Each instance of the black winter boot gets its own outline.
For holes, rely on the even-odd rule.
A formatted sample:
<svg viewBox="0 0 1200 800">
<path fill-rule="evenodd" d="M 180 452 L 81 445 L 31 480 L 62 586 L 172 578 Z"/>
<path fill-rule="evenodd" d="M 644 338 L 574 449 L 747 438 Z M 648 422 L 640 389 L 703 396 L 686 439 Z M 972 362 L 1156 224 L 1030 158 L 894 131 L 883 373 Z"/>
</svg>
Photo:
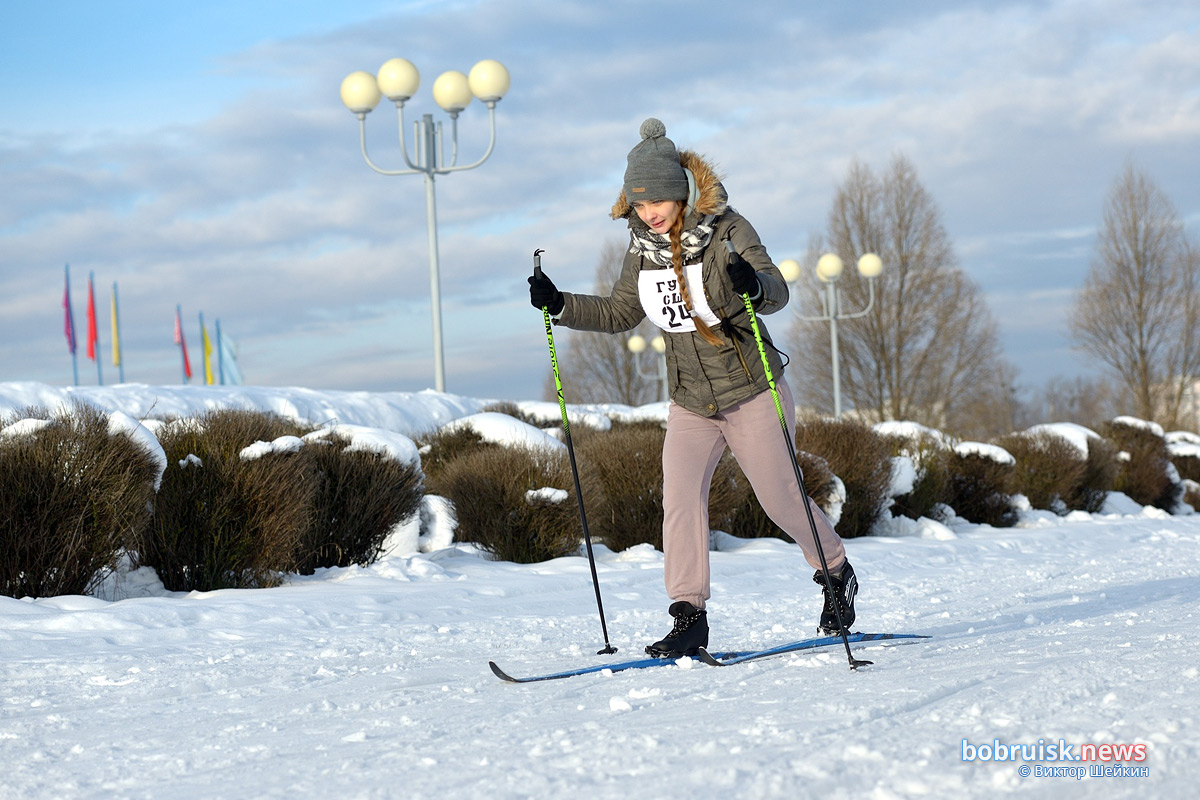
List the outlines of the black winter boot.
<svg viewBox="0 0 1200 800">
<path fill-rule="evenodd" d="M 856 616 L 854 602 L 858 587 L 856 576 L 850 563 L 846 561 L 839 573 L 830 573 L 830 580 L 834 593 L 834 598 L 830 597 L 829 590 L 826 585 L 823 572 L 819 570 L 814 574 L 813 579 L 822 589 L 824 597 L 824 604 L 820 618 L 819 628 L 825 635 L 839 635 L 840 631 L 832 602 L 836 599 L 844 628 L 848 634 Z"/>
<path fill-rule="evenodd" d="M 705 609 L 698 609 L 686 601 L 678 601 L 669 606 L 669 613 L 676 620 L 670 633 L 661 640 L 644 648 L 649 655 L 660 658 L 675 658 L 694 655 L 700 647 L 706 647 L 708 643 L 708 627 Z"/>
</svg>

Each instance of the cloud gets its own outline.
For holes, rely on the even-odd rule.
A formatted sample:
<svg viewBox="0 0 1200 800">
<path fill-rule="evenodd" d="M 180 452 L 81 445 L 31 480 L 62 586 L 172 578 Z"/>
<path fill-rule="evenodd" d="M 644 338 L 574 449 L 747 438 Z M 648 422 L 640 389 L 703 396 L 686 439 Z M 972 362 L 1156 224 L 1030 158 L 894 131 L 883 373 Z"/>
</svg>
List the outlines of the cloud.
<svg viewBox="0 0 1200 800">
<path fill-rule="evenodd" d="M 1126 158 L 1133 155 L 1190 219 L 1200 207 L 1194 139 L 1200 124 L 1200 12 L 1171 2 L 854 4 L 756 3 L 729 15 L 719 3 L 662 4 L 491 1 L 402 5 L 398 11 L 234 48 L 209 66 L 209 79 L 241 92 L 200 121 L 163 119 L 129 127 L 0 128 L 0 379 L 67 380 L 61 316 L 62 263 L 72 263 L 78 320 L 81 277 L 94 270 L 100 285 L 120 281 L 128 377 L 145 382 L 177 381 L 178 366 L 169 331 L 176 302 L 184 306 L 186 324 L 201 310 L 240 340 L 248 379 L 338 388 L 423 388 L 432 382 L 426 206 L 422 176 L 378 176 L 361 161 L 356 120 L 336 98 L 342 76 L 403 54 L 420 66 L 424 83 L 405 116 L 435 113 L 428 89 L 437 73 L 493 56 L 508 64 L 514 85 L 499 107 L 495 153 L 481 168 L 435 179 L 449 384 L 472 385 L 480 395 L 537 394 L 545 376 L 536 314 L 524 304 L 531 250 L 544 247 L 546 270 L 567 289 L 590 290 L 596 255 L 624 229 L 607 217 L 641 119 L 658 115 L 679 144 L 704 152 L 721 166 L 734 205 L 750 218 L 777 259 L 798 256 L 824 222 L 834 190 L 853 157 L 880 168 L 897 151 L 909 157 L 940 208 L 965 269 L 984 286 L 1002 324 L 1024 332 L 1040 325 L 1018 298 L 1068 290 L 1084 275 L 1104 194 Z M 367 117 L 367 143 L 374 160 L 401 165 L 395 109 L 386 101 Z M 477 104 L 459 119 L 461 161 L 474 161 L 487 147 L 487 111 Z M 1005 339 L 1017 364 L 1035 364 L 1034 341 Z M 1047 319 L 1042 331 L 1057 336 L 1057 320 Z"/>
</svg>

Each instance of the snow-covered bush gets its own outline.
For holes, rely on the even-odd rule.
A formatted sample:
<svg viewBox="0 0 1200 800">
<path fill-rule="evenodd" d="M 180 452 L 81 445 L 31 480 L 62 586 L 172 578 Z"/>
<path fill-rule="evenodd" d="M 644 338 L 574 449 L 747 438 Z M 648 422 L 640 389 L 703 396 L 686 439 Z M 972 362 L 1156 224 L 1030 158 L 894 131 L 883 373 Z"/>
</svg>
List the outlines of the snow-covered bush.
<svg viewBox="0 0 1200 800">
<path fill-rule="evenodd" d="M 499 411 L 483 411 L 479 413 L 455 419 L 420 439 L 420 449 L 423 471 L 428 481 L 435 482 L 443 466 L 465 455 L 480 449 L 503 447 L 516 445 L 536 449 L 561 449 L 566 446 L 556 438 L 540 428 L 520 418 Z"/>
<path fill-rule="evenodd" d="M 828 463 L 830 469 L 845 485 L 845 500 L 836 528 L 842 538 L 851 538 L 868 535 L 874 525 L 889 507 L 892 468 L 890 444 L 866 423 L 847 419 L 810 418 L 797 421 L 796 448 L 818 455 Z"/>
<path fill-rule="evenodd" d="M 169 462 L 156 500 L 154 520 L 137 543 L 132 556 L 136 567 L 153 566 L 166 588 L 179 591 L 276 586 L 296 565 L 299 544 L 312 516 L 318 478 L 312 461 L 298 455 L 304 444 L 295 434 L 298 426 L 276 415 L 252 411 L 216 410 L 195 418 L 184 418 L 162 425 L 157 434 Z"/>
<path fill-rule="evenodd" d="M 578 553 L 582 537 L 582 530 L 566 448 L 557 449 L 516 447 L 482 447 L 468 452 L 444 464 L 430 480 L 430 489 L 452 503 L 457 520 L 456 541 L 477 543 L 499 560 L 521 563 L 535 563 Z M 585 475 L 581 478 L 586 499 L 591 496 L 586 486 L 595 484 Z M 543 493 L 543 489 L 559 490 Z"/>
<path fill-rule="evenodd" d="M 1164 435 L 1168 445 L 1169 456 L 1179 475 L 1184 489 L 1183 502 L 1195 509 L 1200 509 L 1200 435 L 1185 431 L 1174 431 Z"/>
<path fill-rule="evenodd" d="M 895 459 L 911 461 L 916 476 L 909 482 L 894 482 L 892 514 L 913 519 L 927 517 L 944 522 L 947 512 L 969 521 L 1004 526 L 1016 523 L 1015 495 L 1025 495 L 1034 507 L 1099 512 L 1114 484 L 1117 467 L 1115 446 L 1095 432 L 1070 422 L 1035 426 L 1020 434 L 998 440 L 998 444 L 957 442 L 942 432 L 912 422 L 882 422 L 873 428 L 889 442 Z M 1074 450 L 1063 449 L 1063 438 Z"/>
<path fill-rule="evenodd" d="M 0 422 L 0 595 L 42 597 L 86 593 L 114 567 L 121 552 L 149 522 L 154 492 L 163 467 L 163 456 L 155 441 L 137 421 L 121 412 L 106 414 L 89 405 L 80 405 L 51 414 L 44 409 L 25 409 Z"/>
<path fill-rule="evenodd" d="M 421 437 L 419 441 L 422 466 L 422 470 L 428 485 L 434 485 L 439 474 L 446 465 L 467 454 L 480 449 L 499 446 L 484 442 L 482 436 L 470 427 L 462 426 L 455 428 L 438 430 Z"/>
<path fill-rule="evenodd" d="M 499 401 L 488 404 L 481 409 L 481 413 L 486 412 L 500 413 L 509 416 L 533 427 L 543 428 L 547 424 L 545 420 L 523 411 L 518 403 L 510 401 Z M 561 424 L 557 416 L 550 424 Z"/>
<path fill-rule="evenodd" d="M 874 428 L 889 448 L 893 459 L 904 459 L 911 463 L 914 473 L 911 480 L 893 483 L 891 512 L 894 517 L 901 516 L 916 520 L 922 518 L 941 519 L 940 509 L 949 503 L 950 451 L 947 437 L 935 430 L 910 422 L 885 422 L 876 424 Z"/>
<path fill-rule="evenodd" d="M 1139 504 L 1155 506 L 1169 512 L 1175 512 L 1185 492 L 1179 476 L 1171 460 L 1162 428 L 1156 423 L 1128 416 L 1119 416 L 1101 427 L 1101 433 L 1118 448 L 1118 469 L 1113 488 L 1123 493 Z"/>
<path fill-rule="evenodd" d="M 1079 486 L 1079 491 L 1066 502 L 1070 508 L 1094 514 L 1104 507 L 1104 503 L 1116 482 L 1120 464 L 1117 460 L 1117 448 L 1108 439 L 1093 439 L 1088 446 L 1087 460 Z"/>
<path fill-rule="evenodd" d="M 1070 510 L 1069 501 L 1078 495 L 1087 468 L 1086 455 L 1070 440 L 1051 430 L 1032 430 L 1000 437 L 994 442 L 1014 457 L 1015 461 L 1012 483 L 1013 492 L 1026 496 L 1032 508 L 1050 510 L 1063 516 Z"/>
<path fill-rule="evenodd" d="M 369 564 L 378 558 L 389 535 L 398 524 L 419 514 L 422 498 L 420 462 L 414 442 L 399 434 L 355 425 L 331 425 L 317 429 L 268 412 L 220 410 L 197 417 L 176 420 L 160 427 L 159 436 L 172 461 L 160 494 L 153 529 L 135 556 L 139 565 L 154 566 L 168 589 L 193 589 L 274 585 L 287 572 L 313 573 L 317 568 Z"/>
<path fill-rule="evenodd" d="M 294 569 L 301 574 L 312 574 L 317 568 L 372 564 L 381 554 L 386 540 L 396 525 L 420 512 L 423 488 L 419 461 L 414 445 L 403 436 L 349 426 L 336 426 L 307 434 L 301 455 L 312 462 L 317 482 L 311 517 L 302 535 Z"/>
<path fill-rule="evenodd" d="M 986 524 L 996 527 L 1012 527 L 1018 519 L 1017 509 L 1012 497 L 1015 471 L 1015 458 L 1001 447 L 977 442 L 961 442 L 954 447 L 949 457 L 948 504 L 959 517 L 976 524 Z"/>
</svg>

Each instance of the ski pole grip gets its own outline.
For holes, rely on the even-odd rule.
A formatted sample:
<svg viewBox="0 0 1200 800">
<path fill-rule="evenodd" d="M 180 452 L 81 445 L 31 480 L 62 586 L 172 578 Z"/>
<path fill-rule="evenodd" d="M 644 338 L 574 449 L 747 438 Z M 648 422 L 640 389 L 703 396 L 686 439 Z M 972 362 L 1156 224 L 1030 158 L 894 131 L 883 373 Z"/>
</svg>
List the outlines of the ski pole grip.
<svg viewBox="0 0 1200 800">
<path fill-rule="evenodd" d="M 731 256 L 736 257 L 738 254 L 736 249 L 731 240 L 725 239 L 723 243 Z"/>
<path fill-rule="evenodd" d="M 533 256 L 534 268 L 534 276 L 538 278 L 543 277 L 541 266 L 541 261 L 540 254 L 545 251 L 541 249 L 535 249 Z"/>
</svg>

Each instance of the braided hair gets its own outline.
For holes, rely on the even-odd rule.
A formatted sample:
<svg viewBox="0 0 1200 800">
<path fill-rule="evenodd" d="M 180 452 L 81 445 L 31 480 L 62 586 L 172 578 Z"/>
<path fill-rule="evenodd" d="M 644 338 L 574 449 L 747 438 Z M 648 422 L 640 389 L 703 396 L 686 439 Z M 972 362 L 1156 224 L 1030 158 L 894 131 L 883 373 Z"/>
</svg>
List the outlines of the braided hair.
<svg viewBox="0 0 1200 800">
<path fill-rule="evenodd" d="M 683 257 L 681 237 L 683 230 L 686 210 L 681 202 L 681 208 L 670 228 L 669 235 L 672 254 L 672 267 L 678 282 L 683 300 L 688 311 L 691 315 L 699 335 L 707 342 L 715 346 L 722 346 L 722 341 L 702 319 L 695 313 L 688 286 L 683 271 Z"/>
</svg>

